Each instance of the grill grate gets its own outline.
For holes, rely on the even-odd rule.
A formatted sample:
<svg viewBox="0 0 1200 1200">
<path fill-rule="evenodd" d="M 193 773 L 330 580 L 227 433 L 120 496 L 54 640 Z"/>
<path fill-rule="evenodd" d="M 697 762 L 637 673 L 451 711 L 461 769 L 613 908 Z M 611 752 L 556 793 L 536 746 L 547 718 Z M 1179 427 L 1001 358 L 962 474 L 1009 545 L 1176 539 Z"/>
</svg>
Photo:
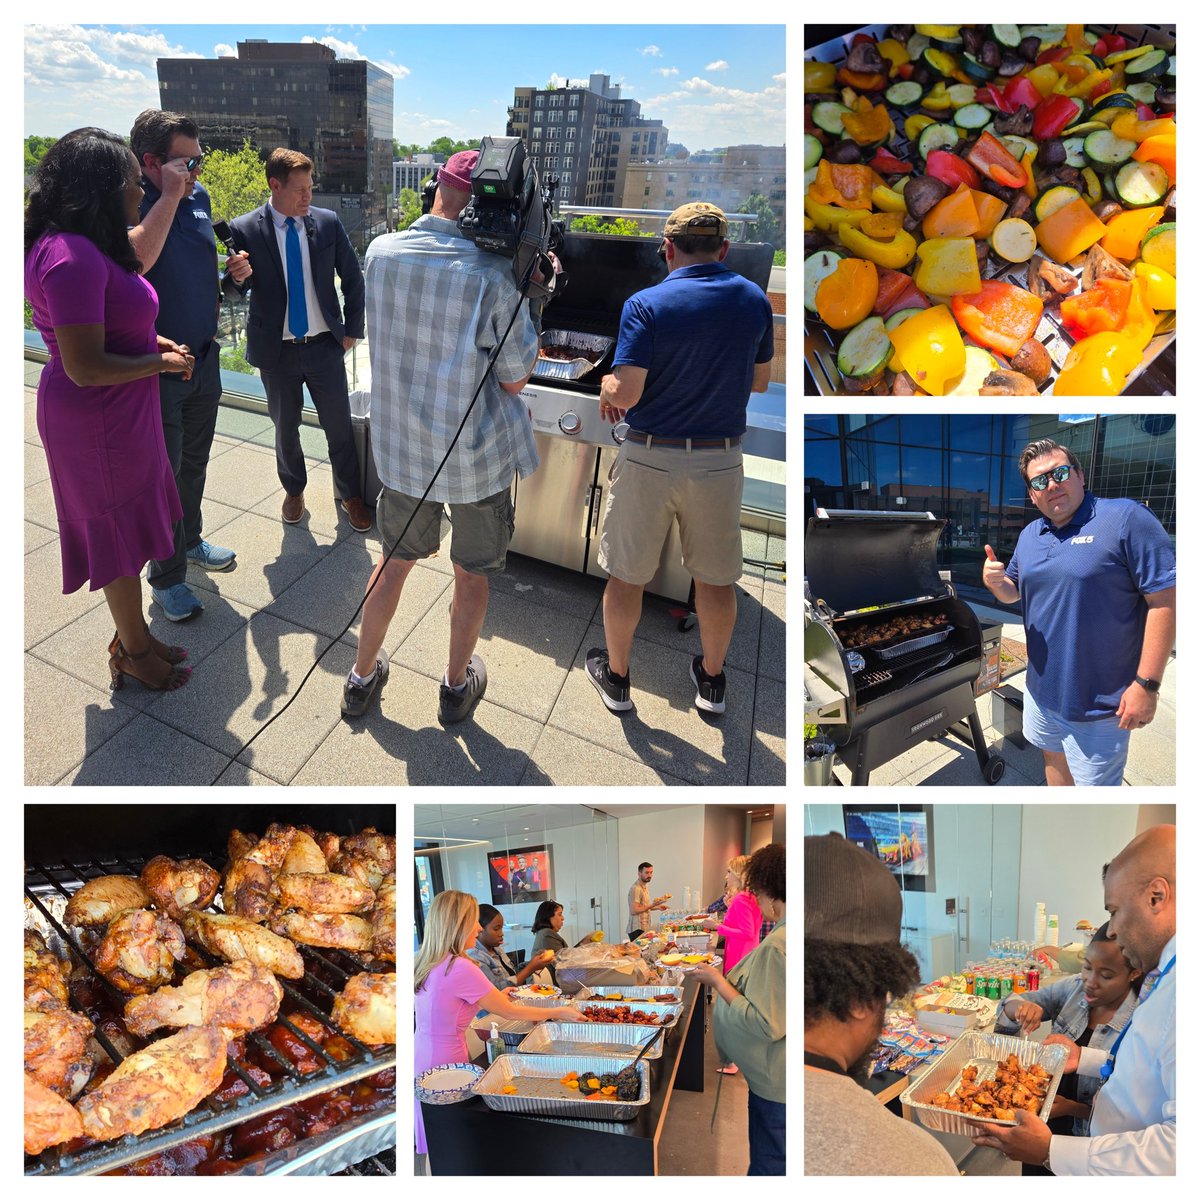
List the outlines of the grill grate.
<svg viewBox="0 0 1200 1200">
<path fill-rule="evenodd" d="M 369 1047 L 338 1027 L 309 996 L 332 998 L 339 991 L 317 975 L 317 970 L 343 983 L 353 974 L 367 969 L 364 963 L 346 951 L 324 950 L 297 944 L 307 968 L 301 981 L 278 979 L 289 1002 L 347 1041 L 358 1053 L 343 1063 L 332 1057 L 295 1024 L 283 1017 L 276 1018 L 316 1056 L 323 1066 L 306 1075 L 280 1053 L 260 1031 L 243 1036 L 282 1069 L 283 1075 L 264 1088 L 232 1058 L 227 1065 L 249 1089 L 247 1094 L 222 1103 L 209 1096 L 183 1118 L 164 1128 L 90 1147 L 75 1154 L 65 1154 L 58 1146 L 27 1162 L 26 1175 L 67 1175 L 103 1173 L 199 1135 L 218 1132 L 231 1126 L 366 1077 L 395 1065 L 395 1048 Z M 26 897 L 96 983 L 118 1002 L 118 1014 L 128 997 L 113 986 L 95 967 L 73 934 L 50 911 L 43 898 L 56 895 L 67 899 L 89 879 L 108 874 L 140 874 L 147 858 L 115 855 L 81 862 L 64 861 L 54 865 L 26 862 L 24 888 Z M 118 1066 L 124 1057 L 98 1027 L 93 1035 Z M 200 858 L 220 871 L 225 855 L 200 852 L 177 854 L 177 858 Z M 190 949 L 213 966 L 223 965 L 223 961 L 188 943 Z M 147 1045 L 151 1039 L 130 1038 Z"/>
<path fill-rule="evenodd" d="M 805 358 L 820 395 L 845 395 L 836 360 L 843 333 L 829 329 L 814 315 L 805 310 Z M 1058 305 L 1045 309 L 1034 337 L 1046 347 L 1052 363 L 1051 374 L 1038 390 L 1043 394 L 1049 394 L 1075 340 L 1059 320 Z M 1086 28 L 1095 34 L 1118 33 L 1126 37 L 1132 46 L 1148 42 L 1171 47 L 1176 41 L 1174 25 L 1107 25 L 1091 23 Z M 1127 377 L 1127 387 L 1134 382 L 1175 339 L 1175 318 L 1174 313 L 1165 320 L 1145 351 L 1141 364 Z M 999 261 L 994 254 L 988 257 L 981 271 L 981 279 L 995 279 L 1022 287 L 1026 285 L 1029 263 L 1013 264 Z M 846 43 L 840 38 L 807 52 L 806 58 L 840 65 L 846 57 Z M 907 156 L 910 144 L 904 132 L 905 113 L 888 106 L 896 131 L 896 139 L 887 145 L 901 157 Z M 860 31 L 884 37 L 887 25 L 874 25 Z M 1077 267 L 1065 266 L 1078 280 L 1083 274 L 1082 259 Z"/>
</svg>

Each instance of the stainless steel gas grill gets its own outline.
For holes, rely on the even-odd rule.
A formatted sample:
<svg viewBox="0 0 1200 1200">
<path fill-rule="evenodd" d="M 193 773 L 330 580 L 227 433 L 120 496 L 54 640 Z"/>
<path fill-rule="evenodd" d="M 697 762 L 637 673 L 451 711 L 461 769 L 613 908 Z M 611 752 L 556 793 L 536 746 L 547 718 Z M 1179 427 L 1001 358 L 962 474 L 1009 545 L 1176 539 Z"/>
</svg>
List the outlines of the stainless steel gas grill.
<svg viewBox="0 0 1200 1200">
<path fill-rule="evenodd" d="M 298 945 L 305 970 L 301 980 L 278 979 L 285 995 L 272 1025 L 238 1039 L 244 1048 L 230 1053 L 222 1085 L 182 1118 L 162 1128 L 106 1142 L 75 1141 L 26 1158 L 26 1175 L 169 1174 L 327 1175 L 353 1169 L 351 1173 L 394 1174 L 394 1159 L 378 1158 L 395 1145 L 395 1046 L 368 1046 L 337 1025 L 329 1015 L 333 1000 L 354 973 L 395 968 L 372 961 L 370 955 Z M 225 864 L 225 851 L 214 849 L 235 820 L 244 827 L 263 829 L 272 817 L 320 826 L 322 815 L 338 813 L 337 806 L 291 806 L 285 811 L 178 806 L 45 806 L 26 807 L 25 926 L 40 931 L 53 950 L 71 960 L 70 1007 L 93 1020 L 95 1040 L 115 1065 L 147 1042 L 131 1035 L 122 1018 L 127 995 L 117 990 L 92 964 L 93 947 L 62 919 L 67 900 L 88 880 L 103 875 L 138 875 L 154 851 L 180 858 L 200 858 L 219 871 Z M 369 805 L 373 811 L 343 809 L 325 827 L 346 835 L 374 822 L 377 828 L 394 829 L 394 808 Z M 209 967 L 224 963 L 189 944 L 188 952 Z M 54 853 L 56 843 L 68 852 Z"/>
<path fill-rule="evenodd" d="M 837 756 L 852 772 L 852 785 L 866 785 L 871 771 L 926 740 L 950 733 L 973 747 L 986 782 L 995 784 L 1004 773 L 1004 760 L 989 754 L 976 710 L 973 686 L 982 664 L 982 633 L 977 617 L 938 573 L 935 548 L 946 522 L 926 514 L 822 509 L 808 523 L 805 547 L 805 667 L 806 721 L 819 723 L 838 748 Z"/>
</svg>

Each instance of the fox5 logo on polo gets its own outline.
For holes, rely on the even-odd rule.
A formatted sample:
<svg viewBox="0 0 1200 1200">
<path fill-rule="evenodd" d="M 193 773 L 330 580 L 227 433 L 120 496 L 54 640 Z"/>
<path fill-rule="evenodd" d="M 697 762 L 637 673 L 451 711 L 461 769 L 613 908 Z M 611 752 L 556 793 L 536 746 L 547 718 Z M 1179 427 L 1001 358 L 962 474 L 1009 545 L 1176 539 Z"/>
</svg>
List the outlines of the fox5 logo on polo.
<svg viewBox="0 0 1200 1200">
<path fill-rule="evenodd" d="M 1094 535 L 1075 536 L 1071 540 L 1071 545 L 1088 544 L 1094 543 Z"/>
</svg>

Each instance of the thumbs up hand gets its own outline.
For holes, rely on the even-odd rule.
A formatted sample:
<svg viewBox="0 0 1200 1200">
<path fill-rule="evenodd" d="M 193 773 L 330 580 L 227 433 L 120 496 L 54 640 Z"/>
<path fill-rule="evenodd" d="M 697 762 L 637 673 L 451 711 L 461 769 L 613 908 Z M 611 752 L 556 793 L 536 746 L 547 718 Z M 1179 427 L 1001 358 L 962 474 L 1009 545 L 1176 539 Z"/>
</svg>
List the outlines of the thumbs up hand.
<svg viewBox="0 0 1200 1200">
<path fill-rule="evenodd" d="M 986 558 L 982 574 L 984 585 L 993 592 L 1004 584 L 1006 564 L 998 559 L 991 545 L 985 545 Z"/>
</svg>

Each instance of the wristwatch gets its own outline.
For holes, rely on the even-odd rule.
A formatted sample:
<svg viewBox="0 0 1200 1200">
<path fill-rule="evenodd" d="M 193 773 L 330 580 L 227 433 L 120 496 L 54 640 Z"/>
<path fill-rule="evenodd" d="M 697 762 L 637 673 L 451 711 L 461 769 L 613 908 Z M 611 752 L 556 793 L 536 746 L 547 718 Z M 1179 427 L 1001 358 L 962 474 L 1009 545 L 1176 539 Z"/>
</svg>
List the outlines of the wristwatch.
<svg viewBox="0 0 1200 1200">
<path fill-rule="evenodd" d="M 1161 681 L 1147 679 L 1135 674 L 1134 682 L 1140 685 L 1150 694 L 1158 694 L 1161 685 Z"/>
</svg>

